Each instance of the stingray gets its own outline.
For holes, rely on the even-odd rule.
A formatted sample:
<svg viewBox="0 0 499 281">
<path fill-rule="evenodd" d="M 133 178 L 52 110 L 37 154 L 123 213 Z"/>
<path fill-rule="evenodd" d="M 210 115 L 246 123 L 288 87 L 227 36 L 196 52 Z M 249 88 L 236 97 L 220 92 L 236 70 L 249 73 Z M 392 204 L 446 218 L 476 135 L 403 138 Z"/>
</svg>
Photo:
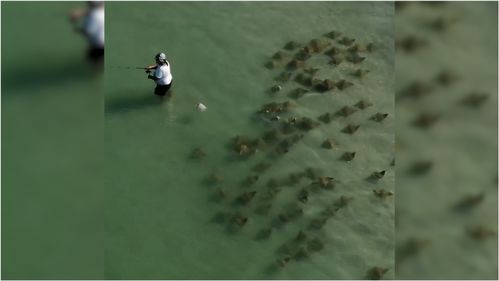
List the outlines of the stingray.
<svg viewBox="0 0 499 281">
<path fill-rule="evenodd" d="M 324 123 L 330 123 L 333 118 L 333 115 L 330 113 L 325 113 L 321 115 L 318 117 L 318 121 L 319 120 Z"/>
<path fill-rule="evenodd" d="M 299 247 L 293 255 L 293 258 L 296 260 L 302 260 L 308 257 L 309 256 L 309 252 L 303 247 Z"/>
<path fill-rule="evenodd" d="M 271 236 L 272 232 L 272 228 L 264 228 L 257 233 L 255 237 L 256 240 L 262 240 L 267 239 Z"/>
<path fill-rule="evenodd" d="M 280 66 L 281 66 L 281 62 L 275 60 L 271 60 L 265 64 L 265 67 L 269 69 L 274 69 Z"/>
<path fill-rule="evenodd" d="M 325 92 L 333 89 L 336 87 L 336 83 L 333 81 L 329 79 L 319 80 L 317 79 L 313 81 L 313 85 L 316 90 L 320 92 Z"/>
<path fill-rule="evenodd" d="M 356 107 L 362 110 L 363 110 L 373 105 L 373 104 L 369 102 L 364 100 L 360 100 L 359 102 L 355 104 Z"/>
<path fill-rule="evenodd" d="M 261 162 L 257 164 L 251 169 L 254 171 L 260 173 L 262 173 L 269 169 L 272 165 L 270 163 L 266 162 Z"/>
<path fill-rule="evenodd" d="M 303 71 L 308 74 L 311 75 L 315 75 L 319 70 L 319 68 L 308 67 L 310 68 L 305 68 Z"/>
<path fill-rule="evenodd" d="M 286 71 L 282 72 L 273 80 L 275 80 L 281 82 L 285 82 L 289 81 L 292 75 L 292 72 Z"/>
<path fill-rule="evenodd" d="M 215 200 L 218 201 L 225 200 L 223 199 L 227 198 L 227 196 L 226 192 L 222 189 L 221 188 L 217 188 L 215 191 Z"/>
<path fill-rule="evenodd" d="M 352 114 L 356 112 L 357 110 L 354 108 L 349 106 L 345 106 L 340 109 L 340 110 L 335 113 L 336 116 L 340 116 L 347 117 Z"/>
<path fill-rule="evenodd" d="M 284 213 L 281 213 L 277 215 L 277 220 L 275 222 L 277 226 L 279 226 L 287 223 L 290 222 L 291 219 L 288 214 Z"/>
<path fill-rule="evenodd" d="M 371 70 L 362 69 L 358 69 L 353 72 L 352 71 L 352 75 L 356 77 L 361 78 L 367 75 L 370 71 Z"/>
<path fill-rule="evenodd" d="M 283 257 L 285 258 L 278 259 L 277 262 L 278 266 L 283 267 L 287 265 L 291 259 L 290 257 Z"/>
<path fill-rule="evenodd" d="M 314 181 L 313 184 L 319 185 L 321 188 L 326 189 L 330 189 L 334 188 L 334 178 L 330 177 L 325 177 L 321 176 L 319 177 L 318 177 L 317 181 Z"/>
<path fill-rule="evenodd" d="M 270 88 L 270 92 L 275 94 L 276 93 L 282 90 L 282 86 L 280 85 L 275 85 Z"/>
<path fill-rule="evenodd" d="M 289 185 L 293 185 L 299 183 L 302 179 L 302 175 L 301 175 L 298 173 L 290 173 L 288 177 L 289 181 L 288 182 Z"/>
<path fill-rule="evenodd" d="M 308 48 L 302 48 L 295 54 L 294 59 L 295 59 L 303 61 L 308 60 L 312 55 L 312 50 Z"/>
<path fill-rule="evenodd" d="M 321 145 L 321 147 L 326 149 L 330 149 L 334 148 L 334 147 L 336 144 L 334 140 L 330 139 L 326 139 Z"/>
<path fill-rule="evenodd" d="M 285 44 L 284 49 L 289 50 L 293 50 L 300 47 L 300 44 L 295 41 L 290 41 Z"/>
<path fill-rule="evenodd" d="M 352 63 L 357 64 L 363 62 L 366 58 L 367 57 L 362 57 L 355 53 L 346 56 L 346 60 Z"/>
<path fill-rule="evenodd" d="M 376 171 L 371 174 L 370 179 L 377 180 L 381 179 L 382 178 L 383 178 L 386 173 L 386 171 L 384 170 L 380 171 Z"/>
<path fill-rule="evenodd" d="M 429 172 L 433 166 L 433 161 L 429 160 L 422 160 L 424 161 L 419 161 L 413 164 L 411 168 L 409 169 L 409 173 L 413 175 L 420 175 L 425 174 Z"/>
<path fill-rule="evenodd" d="M 476 240 L 483 240 L 488 238 L 492 238 L 496 237 L 496 233 L 492 228 L 488 228 L 483 226 L 476 226 L 474 227 L 469 227 L 467 228 L 467 232 L 470 236 L 471 237 Z"/>
<path fill-rule="evenodd" d="M 428 27 L 433 30 L 438 32 L 442 32 L 445 31 L 453 24 L 457 21 L 457 18 L 451 18 L 437 17 L 437 18 L 428 23 Z"/>
<path fill-rule="evenodd" d="M 329 41 L 320 39 L 312 39 L 308 44 L 307 46 L 311 48 L 313 51 L 313 52 L 317 53 L 321 52 L 326 48 L 332 44 Z"/>
<path fill-rule="evenodd" d="M 208 182 L 206 183 L 213 184 L 217 184 L 223 182 L 223 180 L 224 180 L 222 176 L 221 176 L 213 173 L 209 175 L 206 181 Z"/>
<path fill-rule="evenodd" d="M 423 47 L 428 45 L 428 42 L 425 40 L 411 35 L 400 39 L 396 39 L 395 42 L 395 50 L 399 50 L 399 49 L 409 53 L 417 50 Z"/>
<path fill-rule="evenodd" d="M 458 203 L 454 205 L 454 209 L 457 211 L 469 211 L 474 208 L 481 204 L 483 201 L 485 196 L 484 192 L 479 194 L 473 195 L 468 195 L 461 199 Z"/>
<path fill-rule="evenodd" d="M 296 132 L 297 129 L 294 124 L 287 122 L 282 122 L 280 130 L 281 133 L 289 135 L 290 134 Z"/>
<path fill-rule="evenodd" d="M 267 181 L 267 185 L 266 186 L 270 188 L 273 188 L 279 186 L 279 184 L 278 180 L 274 179 L 275 178 L 271 178 Z"/>
<path fill-rule="evenodd" d="M 288 97 L 290 97 L 294 99 L 298 99 L 302 97 L 304 94 L 308 92 L 308 90 L 301 88 L 297 88 L 293 90 L 288 94 Z"/>
<path fill-rule="evenodd" d="M 308 131 L 320 125 L 321 124 L 307 117 L 302 117 L 296 124 L 299 129 L 303 131 Z"/>
<path fill-rule="evenodd" d="M 231 214 L 227 212 L 218 212 L 212 217 L 211 221 L 217 223 L 221 224 L 224 223 L 230 218 Z"/>
<path fill-rule="evenodd" d="M 318 178 L 320 173 L 320 171 L 316 169 L 310 168 L 306 168 L 303 174 L 303 175 L 312 180 L 314 180 Z"/>
<path fill-rule="evenodd" d="M 305 61 L 303 60 L 298 59 L 294 59 L 290 61 L 287 66 L 288 68 L 293 70 L 298 68 L 302 68 L 305 67 Z"/>
<path fill-rule="evenodd" d="M 344 38 L 343 36 L 340 40 L 336 41 L 340 44 L 347 46 L 351 45 L 354 41 L 355 43 L 355 39 L 344 36 Z"/>
<path fill-rule="evenodd" d="M 341 157 L 340 159 L 343 161 L 349 161 L 353 160 L 356 154 L 356 152 L 345 152 Z"/>
<path fill-rule="evenodd" d="M 310 75 L 306 75 L 302 73 L 300 73 L 295 76 L 294 81 L 295 81 L 304 86 L 309 87 L 312 85 L 312 77 Z"/>
<path fill-rule="evenodd" d="M 311 253 L 320 251 L 324 248 L 324 244 L 323 243 L 320 239 L 316 238 L 313 239 L 307 242 L 307 248 Z"/>
<path fill-rule="evenodd" d="M 381 122 L 390 114 L 386 113 L 378 113 L 380 112 L 377 113 L 370 117 L 370 120 L 372 120 L 377 122 Z"/>
<path fill-rule="evenodd" d="M 389 269 L 387 268 L 377 267 L 373 267 L 367 272 L 366 279 L 373 280 L 378 280 L 382 279 L 385 274 Z"/>
<path fill-rule="evenodd" d="M 307 190 L 308 189 L 303 188 L 303 190 L 302 188 L 298 194 L 298 200 L 303 203 L 309 202 L 308 201 L 309 194 Z"/>
<path fill-rule="evenodd" d="M 239 213 L 236 213 L 231 219 L 231 223 L 233 226 L 242 227 L 247 223 L 248 219 L 247 217 Z"/>
<path fill-rule="evenodd" d="M 343 133 L 350 134 L 354 134 L 360 127 L 360 125 L 354 125 L 350 124 L 346 126 L 342 131 Z"/>
<path fill-rule="evenodd" d="M 203 149 L 199 148 L 195 148 L 191 153 L 190 158 L 193 159 L 201 159 L 205 158 L 207 154 L 206 153 Z"/>
<path fill-rule="evenodd" d="M 327 218 L 319 217 L 320 218 L 315 218 L 311 220 L 309 227 L 312 229 L 322 229 L 325 225 L 326 224 L 328 219 Z"/>
<path fill-rule="evenodd" d="M 338 89 L 342 90 L 347 88 L 353 86 L 353 83 L 345 80 L 343 79 L 339 80 L 339 81 L 335 83 L 335 85 Z"/>
<path fill-rule="evenodd" d="M 332 57 L 329 63 L 329 64 L 336 65 L 336 66 L 340 64 L 343 60 L 343 58 L 339 56 L 336 55 Z"/>
<path fill-rule="evenodd" d="M 384 199 L 389 196 L 392 196 L 393 194 L 392 192 L 384 190 L 385 189 L 379 189 L 377 190 L 373 190 L 374 195 L 382 199 Z"/>
<path fill-rule="evenodd" d="M 335 206 L 338 208 L 342 208 L 347 206 L 353 199 L 353 197 L 347 196 L 340 196 L 339 201 L 338 199 L 335 203 Z"/>
<path fill-rule="evenodd" d="M 286 243 L 284 243 L 277 248 L 277 252 L 278 254 L 287 256 L 291 254 L 292 253 L 292 249 L 291 246 Z"/>
<path fill-rule="evenodd" d="M 374 44 L 372 43 L 365 44 L 360 44 L 356 43 L 348 48 L 347 51 L 352 53 L 361 52 L 372 52 L 374 47 Z"/>
<path fill-rule="evenodd" d="M 407 258 L 415 255 L 419 253 L 421 250 L 430 245 L 430 240 L 422 238 L 410 238 L 404 243 L 396 249 L 397 259 L 397 263 L 401 263 L 402 262 Z"/>
<path fill-rule="evenodd" d="M 482 106 L 484 102 L 488 100 L 489 98 L 489 94 L 485 93 L 480 93 L 474 92 L 476 93 L 472 93 L 464 98 L 459 102 L 463 105 L 465 105 L 474 108 L 478 108 Z"/>
<path fill-rule="evenodd" d="M 453 72 L 448 70 L 443 70 L 435 77 L 436 82 L 444 86 L 447 86 L 455 82 L 461 78 Z"/>
<path fill-rule="evenodd" d="M 283 60 L 291 56 L 290 55 L 290 54 L 283 51 L 279 51 L 275 53 L 272 57 L 273 59 L 278 60 Z"/>
<path fill-rule="evenodd" d="M 245 137 L 240 136 L 236 136 L 233 140 L 233 148 L 235 152 L 241 156 L 248 156 L 254 154 L 256 151 L 256 145 L 258 145 L 258 140 L 252 140 Z"/>
<path fill-rule="evenodd" d="M 278 145 L 276 149 L 276 152 L 280 155 L 289 152 L 289 149 L 300 140 L 305 136 L 302 134 L 295 134 L 281 141 Z"/>
<path fill-rule="evenodd" d="M 325 54 L 332 57 L 333 56 L 343 53 L 342 52 L 339 48 L 332 46 L 334 47 L 332 47 L 323 53 Z"/>
<path fill-rule="evenodd" d="M 300 230 L 296 236 L 295 239 L 295 241 L 301 242 L 306 240 L 308 239 L 308 235 L 302 230 Z"/>
<path fill-rule="evenodd" d="M 342 35 L 342 33 L 337 31 L 332 31 L 324 35 L 326 37 L 331 39 L 335 39 Z"/>
<path fill-rule="evenodd" d="M 270 130 L 265 132 L 262 138 L 266 143 L 271 143 L 279 141 L 282 137 L 281 133 L 276 129 L 272 129 Z"/>
<path fill-rule="evenodd" d="M 304 213 L 302 208 L 298 206 L 294 205 L 295 206 L 291 206 L 286 212 L 286 214 L 290 220 L 294 220 L 302 216 L 303 216 Z"/>
<path fill-rule="evenodd" d="M 272 204 L 268 203 L 260 205 L 255 209 L 255 213 L 262 215 L 266 215 L 270 212 L 272 208 Z"/>
<path fill-rule="evenodd" d="M 421 113 L 413 122 L 414 125 L 421 128 L 426 129 L 427 129 L 432 126 L 439 120 L 440 116 L 440 114 L 430 113 Z"/>
<path fill-rule="evenodd" d="M 253 176 L 248 176 L 243 182 L 243 186 L 252 186 L 257 180 L 258 182 L 259 176 L 257 175 L 251 175 Z"/>
<path fill-rule="evenodd" d="M 251 202 L 255 196 L 257 192 L 256 191 L 253 191 L 249 192 L 245 192 L 241 194 L 241 195 L 236 198 L 236 202 L 240 204 L 245 205 Z"/>
<path fill-rule="evenodd" d="M 398 96 L 405 98 L 408 97 L 415 99 L 418 99 L 431 93 L 432 89 L 431 85 L 424 83 L 420 81 L 416 81 L 406 86 L 408 87 L 404 88 L 400 91 L 399 90 Z"/>
<path fill-rule="evenodd" d="M 241 156 L 247 156 L 253 154 L 255 152 L 252 148 L 245 144 L 238 144 L 235 149 L 237 153 Z"/>
<path fill-rule="evenodd" d="M 321 215 L 329 218 L 330 217 L 334 216 L 336 212 L 338 209 L 338 207 L 334 206 L 329 206 L 325 208 L 321 213 Z"/>
<path fill-rule="evenodd" d="M 281 187 L 280 189 L 277 185 L 273 185 L 271 186 L 267 186 L 267 191 L 262 195 L 262 199 L 266 200 L 270 200 L 274 199 L 279 192 L 281 192 Z"/>
</svg>

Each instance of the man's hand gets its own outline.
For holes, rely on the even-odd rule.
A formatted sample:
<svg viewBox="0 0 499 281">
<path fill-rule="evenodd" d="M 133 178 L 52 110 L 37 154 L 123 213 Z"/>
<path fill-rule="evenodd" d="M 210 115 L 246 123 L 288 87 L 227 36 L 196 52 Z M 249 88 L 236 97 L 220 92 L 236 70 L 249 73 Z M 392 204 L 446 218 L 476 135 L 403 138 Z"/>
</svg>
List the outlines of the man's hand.
<svg viewBox="0 0 499 281">
<path fill-rule="evenodd" d="M 156 77 L 152 75 L 148 75 L 148 79 L 150 79 L 155 81 L 158 79 Z"/>
</svg>

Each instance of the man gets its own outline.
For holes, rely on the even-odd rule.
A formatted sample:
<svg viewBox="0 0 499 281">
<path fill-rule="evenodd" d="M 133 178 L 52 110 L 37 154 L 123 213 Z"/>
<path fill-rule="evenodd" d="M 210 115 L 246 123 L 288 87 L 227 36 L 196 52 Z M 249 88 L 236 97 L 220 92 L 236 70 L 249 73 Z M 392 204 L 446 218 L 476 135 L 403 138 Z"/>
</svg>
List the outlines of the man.
<svg viewBox="0 0 499 281">
<path fill-rule="evenodd" d="M 146 67 L 146 73 L 149 73 L 148 78 L 154 80 L 156 83 L 156 87 L 154 93 L 156 95 L 163 97 L 166 95 L 172 85 L 172 81 L 173 79 L 170 68 L 170 63 L 166 59 L 166 55 L 163 53 L 158 53 L 155 57 L 156 64 Z M 154 71 L 151 75 L 152 69 Z"/>
<path fill-rule="evenodd" d="M 87 56 L 90 61 L 98 65 L 102 65 L 104 57 L 104 1 L 87 1 L 88 7 L 87 9 L 78 9 L 73 11 L 70 16 L 70 20 L 75 26 L 75 31 L 83 34 L 89 43 L 89 50 Z"/>
</svg>

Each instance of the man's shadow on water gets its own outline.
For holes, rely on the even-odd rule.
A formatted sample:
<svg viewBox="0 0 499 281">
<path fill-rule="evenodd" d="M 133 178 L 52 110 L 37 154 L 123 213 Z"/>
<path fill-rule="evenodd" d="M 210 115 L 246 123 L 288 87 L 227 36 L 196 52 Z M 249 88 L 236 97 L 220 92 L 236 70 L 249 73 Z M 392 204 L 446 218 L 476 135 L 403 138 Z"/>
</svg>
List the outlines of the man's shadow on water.
<svg viewBox="0 0 499 281">
<path fill-rule="evenodd" d="M 41 89 L 49 89 L 65 85 L 69 87 L 73 86 L 81 87 L 80 83 L 87 83 L 89 84 L 102 76 L 102 70 L 96 69 L 83 60 L 75 61 L 68 60 L 67 62 L 59 62 L 55 64 L 22 64 L 2 69 L 2 88 L 3 94 L 14 94 L 18 95 L 20 90 L 26 94 L 39 94 Z M 34 62 L 38 61 L 35 58 Z"/>
<path fill-rule="evenodd" d="M 160 98 L 150 93 L 145 93 L 138 96 L 130 97 L 126 97 L 116 98 L 109 100 L 105 100 L 105 114 L 112 114 L 123 113 L 131 111 L 142 110 L 156 106 L 160 106 L 162 103 L 169 102 L 169 97 Z"/>
</svg>

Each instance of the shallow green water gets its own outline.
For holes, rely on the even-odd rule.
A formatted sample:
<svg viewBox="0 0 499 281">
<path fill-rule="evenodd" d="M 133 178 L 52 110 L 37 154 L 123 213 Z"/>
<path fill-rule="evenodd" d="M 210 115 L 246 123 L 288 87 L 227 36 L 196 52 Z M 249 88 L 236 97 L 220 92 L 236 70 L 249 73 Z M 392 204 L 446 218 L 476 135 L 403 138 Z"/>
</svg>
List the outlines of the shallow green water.
<svg viewBox="0 0 499 281">
<path fill-rule="evenodd" d="M 394 172 L 389 165 L 394 156 L 393 105 L 393 3 L 244 3 L 205 3 L 113 2 L 106 4 L 105 149 L 107 218 L 105 278 L 234 279 L 315 279 L 364 278 L 368 269 L 374 266 L 391 268 L 384 278 L 393 278 L 394 240 L 393 226 L 394 212 L 393 197 L 383 201 L 372 195 L 374 185 L 393 191 Z M 271 219 L 288 203 L 296 200 L 296 192 L 308 182 L 285 188 L 275 201 L 270 216 L 257 216 L 254 211 L 258 198 L 247 207 L 240 209 L 251 218 L 239 233 L 228 233 L 224 226 L 211 221 L 216 212 L 237 210 L 231 203 L 218 203 L 213 200 L 214 187 L 202 183 L 211 172 L 225 177 L 221 187 L 225 189 L 230 199 L 244 191 L 240 181 L 253 173 L 251 168 L 264 158 L 264 151 L 245 161 L 238 159 L 226 144 L 236 135 L 258 136 L 271 125 L 255 117 L 254 113 L 263 104 L 273 100 L 267 93 L 279 71 L 263 68 L 264 63 L 289 40 L 306 42 L 332 30 L 341 31 L 361 42 L 374 42 L 376 49 L 361 66 L 372 71 L 361 81 L 346 74 L 353 69 L 347 63 L 331 69 L 326 60 L 314 59 L 312 64 L 321 68 L 316 77 L 344 78 L 354 82 L 355 86 L 331 95 L 310 94 L 297 101 L 291 113 L 315 118 L 326 111 L 334 112 L 346 105 L 352 106 L 362 98 L 373 102 L 374 106 L 310 131 L 289 153 L 275 161 L 250 190 L 262 190 L 268 179 L 280 177 L 310 167 L 318 168 L 339 181 L 334 191 L 325 191 L 313 196 L 304 207 L 304 216 L 295 222 L 274 230 L 270 239 L 261 241 L 253 239 L 257 232 L 271 223 Z M 268 269 L 278 258 L 277 248 L 289 240 L 327 205 L 337 200 L 341 195 L 354 196 L 352 203 L 337 213 L 322 230 L 309 233 L 325 242 L 324 250 L 302 261 L 291 261 L 286 268 L 274 271 Z M 173 99 L 160 105 L 152 94 L 153 85 L 140 70 L 129 70 L 122 67 L 150 64 L 158 51 L 165 51 L 171 63 L 174 77 Z M 387 169 L 387 176 L 376 185 L 365 180 L 373 171 Z M 189 160 L 189 155 L 195 147 L 202 147 L 208 154 L 205 159 L 198 161 Z M 349 123 L 357 123 L 362 126 L 356 134 L 350 136 L 339 131 Z M 383 123 L 369 122 L 368 117 L 379 111 L 391 114 Z M 330 136 L 340 144 L 332 150 L 321 149 L 320 144 Z M 357 151 L 355 161 L 348 163 L 337 160 L 346 151 Z M 196 112 L 193 105 L 198 100 L 209 106 L 205 113 Z M 287 100 L 285 93 L 295 86 L 290 82 L 274 100 Z"/>
<path fill-rule="evenodd" d="M 85 4 L 64 2 L 2 2 L 2 87 L 2 178 L 2 279 L 75 279 L 98 278 L 102 276 L 102 254 L 94 249 L 102 249 L 102 155 L 103 101 L 99 78 L 86 63 L 84 57 L 85 41 L 73 32 L 66 16 L 69 11 Z"/>
</svg>

